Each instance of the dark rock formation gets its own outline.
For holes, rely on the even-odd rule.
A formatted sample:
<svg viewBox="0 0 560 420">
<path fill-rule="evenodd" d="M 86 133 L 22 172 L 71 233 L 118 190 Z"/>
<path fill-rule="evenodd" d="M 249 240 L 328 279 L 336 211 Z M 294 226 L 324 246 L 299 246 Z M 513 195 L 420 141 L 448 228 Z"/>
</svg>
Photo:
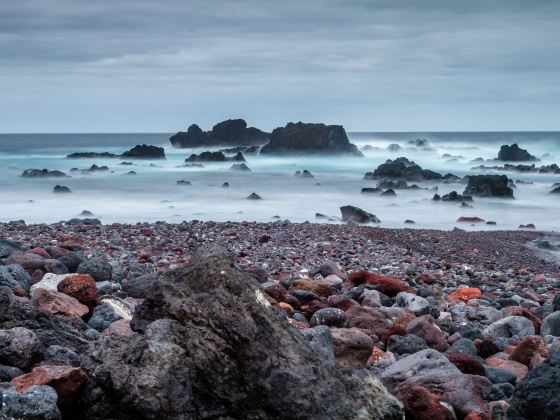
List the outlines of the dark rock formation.
<svg viewBox="0 0 560 420">
<path fill-rule="evenodd" d="M 134 333 L 129 337 L 112 335 L 102 337 L 97 350 L 92 350 L 84 360 L 83 367 L 90 379 L 83 395 L 83 404 L 89 418 L 137 419 L 158 418 L 250 418 L 256 419 L 293 418 L 367 418 L 402 419 L 402 411 L 397 401 L 386 392 L 377 379 L 366 373 L 359 375 L 347 370 L 337 370 L 319 358 L 302 334 L 290 325 L 285 315 L 271 307 L 259 288 L 258 282 L 248 275 L 233 268 L 230 258 L 211 257 L 196 261 L 193 265 L 173 270 L 159 275 L 145 301 L 137 308 L 131 324 Z"/>
<path fill-rule="evenodd" d="M 463 195 L 486 197 L 491 197 L 514 198 L 512 189 L 508 184 L 508 178 L 504 175 L 477 175 L 468 177 L 468 184 L 463 193 Z"/>
<path fill-rule="evenodd" d="M 339 125 L 332 125 L 305 123 L 300 122 L 296 123 L 289 123 L 284 127 L 277 128 L 270 134 L 270 142 L 261 149 L 261 154 L 282 154 L 287 155 L 310 154 L 348 154 L 358 156 L 363 156 L 354 144 L 350 143 L 343 127 Z"/>
<path fill-rule="evenodd" d="M 160 147 L 144 144 L 135 146 L 131 149 L 125 152 L 121 156 L 121 158 L 126 159 L 165 159 L 164 148 Z"/>
<path fill-rule="evenodd" d="M 304 171 L 296 171 L 294 175 L 298 177 L 308 178 L 312 178 L 314 177 L 312 173 L 311 172 L 307 170 L 302 170 Z"/>
<path fill-rule="evenodd" d="M 39 170 L 41 169 L 26 169 L 21 175 L 21 177 L 32 178 L 58 177 L 67 177 L 67 175 L 61 171 L 57 170 L 52 170 L 52 171 L 45 169 Z"/>
<path fill-rule="evenodd" d="M 179 148 L 190 148 L 210 146 L 248 146 L 261 145 L 267 142 L 268 138 L 268 134 L 254 127 L 247 127 L 247 123 L 242 119 L 233 119 L 224 121 L 215 125 L 211 131 L 206 132 L 202 131 L 198 125 L 194 124 L 190 126 L 186 132 L 179 132 L 171 137 L 170 140 L 173 146 Z"/>
<path fill-rule="evenodd" d="M 354 206 L 348 205 L 340 207 L 341 212 L 342 216 L 342 220 L 347 222 L 366 223 L 380 223 L 380 220 L 376 216 L 361 209 Z"/>
<path fill-rule="evenodd" d="M 99 172 L 108 171 L 109 169 L 107 166 L 103 165 L 104 166 L 99 166 L 95 164 L 94 164 L 89 168 L 88 167 L 87 172 Z"/>
<path fill-rule="evenodd" d="M 262 198 L 261 196 L 253 192 L 254 193 L 252 193 L 246 198 L 249 200 L 261 200 Z"/>
<path fill-rule="evenodd" d="M 456 202 L 473 201 L 472 196 L 466 195 L 461 195 L 456 192 L 457 191 L 453 191 L 449 193 L 442 196 L 441 199 L 443 201 Z M 434 200 L 438 200 L 435 197 L 434 195 Z"/>
<path fill-rule="evenodd" d="M 230 170 L 239 171 L 249 172 L 252 170 L 244 163 L 235 163 L 237 164 L 233 164 L 230 168 Z"/>
<path fill-rule="evenodd" d="M 512 144 L 511 146 L 505 145 L 501 146 L 498 156 L 497 160 L 504 161 L 535 161 L 539 160 L 535 156 L 531 155 L 528 151 L 519 147 L 518 144 Z"/>
<path fill-rule="evenodd" d="M 191 154 L 184 162 L 192 162 L 211 161 L 215 162 L 236 161 L 240 161 L 244 162 L 245 158 L 241 152 L 237 152 L 236 156 L 228 157 L 223 153 L 219 151 L 214 152 L 206 151 L 199 154 Z"/>
<path fill-rule="evenodd" d="M 102 223 L 99 219 L 95 218 L 81 218 L 83 219 L 78 218 L 74 218 L 64 222 L 65 224 L 70 225 L 81 225 L 79 224 L 86 225 L 101 225 Z"/>
<path fill-rule="evenodd" d="M 430 170 L 423 169 L 413 161 L 409 161 L 406 157 L 400 157 L 394 160 L 388 160 L 383 164 L 379 165 L 377 169 L 372 173 L 367 173 L 364 179 L 381 179 L 386 178 L 399 179 L 411 181 L 434 180 L 441 180 L 443 175 Z"/>
<path fill-rule="evenodd" d="M 373 187 L 366 187 L 361 189 L 361 193 L 364 194 L 381 193 L 382 191 L 382 189 L 381 188 Z"/>
<path fill-rule="evenodd" d="M 107 152 L 76 152 L 78 153 L 73 153 L 66 156 L 67 158 L 72 159 L 86 159 L 107 158 L 117 158 L 120 156 L 115 154 Z"/>
<path fill-rule="evenodd" d="M 53 193 L 69 193 L 71 192 L 70 188 L 66 186 L 56 185 L 53 189 Z"/>
<path fill-rule="evenodd" d="M 528 173 L 537 173 L 556 174 L 560 174 L 560 168 L 557 164 L 543 165 L 538 167 L 534 164 L 529 165 L 517 164 L 518 165 L 510 164 L 505 164 L 502 166 L 490 166 L 482 165 L 472 168 L 472 170 L 488 170 L 509 172 Z"/>
</svg>

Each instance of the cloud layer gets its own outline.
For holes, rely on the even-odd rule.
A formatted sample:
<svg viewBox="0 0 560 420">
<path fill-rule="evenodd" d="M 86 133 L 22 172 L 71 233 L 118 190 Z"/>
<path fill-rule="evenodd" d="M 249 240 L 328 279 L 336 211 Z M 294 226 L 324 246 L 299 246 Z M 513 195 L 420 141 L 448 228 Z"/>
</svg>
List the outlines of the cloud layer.
<svg viewBox="0 0 560 420">
<path fill-rule="evenodd" d="M 207 128 L 220 119 L 239 116 L 266 130 L 293 120 L 337 122 L 354 131 L 461 130 L 559 130 L 560 100 L 560 4 L 557 0 L 533 2 L 510 0 L 455 2 L 439 0 L 306 0 L 271 1 L 267 0 L 98 0 L 94 2 L 26 0 L 5 3 L 0 14 L 0 132 L 53 132 L 176 131 L 195 121 Z"/>
</svg>

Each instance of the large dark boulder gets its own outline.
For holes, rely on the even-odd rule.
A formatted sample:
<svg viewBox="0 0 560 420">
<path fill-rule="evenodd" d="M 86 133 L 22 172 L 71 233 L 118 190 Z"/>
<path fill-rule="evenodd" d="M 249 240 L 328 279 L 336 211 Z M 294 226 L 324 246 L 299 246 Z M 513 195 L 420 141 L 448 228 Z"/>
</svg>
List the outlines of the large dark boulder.
<svg viewBox="0 0 560 420">
<path fill-rule="evenodd" d="M 179 132 L 171 137 L 170 140 L 173 146 L 179 148 L 192 148 L 210 146 L 248 146 L 261 145 L 267 142 L 268 138 L 268 134 L 254 127 L 248 127 L 246 122 L 242 119 L 233 119 L 221 122 L 215 125 L 211 131 L 205 132 L 196 124 L 191 125 L 186 132 Z"/>
<path fill-rule="evenodd" d="M 4 258 L 9 256 L 12 252 L 17 251 L 21 251 L 22 249 L 21 245 L 17 242 L 12 240 L 6 239 L 0 235 L 0 258 Z"/>
<path fill-rule="evenodd" d="M 513 194 L 513 190 L 508 184 L 508 178 L 504 175 L 477 175 L 468 177 L 468 183 L 462 195 L 485 197 L 491 197 L 514 198 Z"/>
<path fill-rule="evenodd" d="M 553 420 L 557 419 L 560 412 L 560 398 L 558 398 L 560 391 L 560 352 L 556 351 L 550 356 L 550 360 L 532 369 L 522 381 L 518 383 L 516 387 L 510 402 L 510 408 L 508 412 L 508 419 L 515 420 Z"/>
<path fill-rule="evenodd" d="M 131 149 L 125 152 L 121 156 L 121 158 L 128 159 L 165 159 L 164 148 L 155 146 L 143 144 L 135 146 Z"/>
<path fill-rule="evenodd" d="M 34 178 L 61 177 L 67 177 L 67 175 L 61 171 L 57 170 L 39 169 L 26 169 L 21 175 L 21 177 L 28 178 Z"/>
<path fill-rule="evenodd" d="M 348 205 L 340 207 L 342 220 L 347 222 L 364 223 L 380 223 L 380 220 L 374 215 L 354 206 Z"/>
<path fill-rule="evenodd" d="M 172 419 L 186 418 L 199 419 L 270 419 L 369 418 L 402 419 L 402 412 L 398 402 L 388 394 L 377 379 L 364 372 L 360 375 L 350 370 L 338 370 L 319 358 L 302 334 L 291 325 L 284 314 L 271 306 L 260 291 L 258 282 L 247 274 L 234 268 L 230 259 L 217 256 L 192 260 L 192 265 L 159 274 L 147 298 L 136 310 L 131 326 L 135 333 L 128 337 L 112 335 L 102 337 L 83 360 L 83 367 L 90 379 L 83 395 L 84 408 L 88 418 L 137 419 L 159 418 Z"/>
<path fill-rule="evenodd" d="M 120 156 L 115 154 L 107 152 L 75 152 L 77 153 L 72 153 L 66 156 L 67 158 L 72 159 L 87 159 L 104 158 L 102 159 L 109 158 L 117 158 Z"/>
<path fill-rule="evenodd" d="M 384 163 L 378 166 L 373 173 L 366 174 L 365 179 L 399 179 L 411 181 L 434 180 L 442 180 L 442 175 L 433 171 L 421 168 L 420 166 L 413 161 L 409 161 L 406 157 L 400 157 L 393 160 L 389 159 Z"/>
<path fill-rule="evenodd" d="M 206 151 L 199 154 L 191 154 L 189 157 L 185 159 L 185 162 L 214 162 L 237 161 L 245 161 L 244 155 L 240 152 L 237 152 L 234 156 L 230 157 L 226 156 L 223 152 L 217 151 L 211 152 L 213 151 Z"/>
<path fill-rule="evenodd" d="M 363 156 L 356 146 L 350 142 L 342 125 L 326 125 L 321 123 L 317 124 L 297 122 L 299 123 L 289 123 L 284 127 L 277 128 L 270 134 L 270 142 L 261 149 L 261 154 L 286 154 L 290 155 L 307 154 L 348 154 L 358 156 Z"/>
<path fill-rule="evenodd" d="M 498 160 L 503 161 L 538 161 L 539 159 L 532 155 L 526 150 L 519 147 L 518 144 L 512 144 L 511 146 L 505 145 L 501 146 L 501 148 L 498 154 Z"/>
</svg>

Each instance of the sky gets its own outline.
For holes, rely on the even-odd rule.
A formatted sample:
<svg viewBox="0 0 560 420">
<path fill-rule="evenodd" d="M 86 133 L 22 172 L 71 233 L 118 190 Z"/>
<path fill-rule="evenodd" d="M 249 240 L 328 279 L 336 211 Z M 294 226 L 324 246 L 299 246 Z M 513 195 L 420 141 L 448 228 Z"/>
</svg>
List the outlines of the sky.
<svg viewBox="0 0 560 420">
<path fill-rule="evenodd" d="M 471 131 L 560 130 L 560 0 L 494 0 L 195 0 L 0 0 L 0 132 L 176 132 L 196 123 L 205 129 L 226 118 L 243 118 L 252 125 L 268 131 L 289 121 L 320 122 L 343 125 L 349 131 Z"/>
</svg>

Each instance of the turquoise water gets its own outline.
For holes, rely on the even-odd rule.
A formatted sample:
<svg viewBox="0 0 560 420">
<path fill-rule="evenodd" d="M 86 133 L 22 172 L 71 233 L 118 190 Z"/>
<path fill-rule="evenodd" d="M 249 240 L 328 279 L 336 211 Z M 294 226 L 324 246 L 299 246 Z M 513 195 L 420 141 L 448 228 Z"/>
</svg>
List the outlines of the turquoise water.
<svg viewBox="0 0 560 420">
<path fill-rule="evenodd" d="M 230 220 L 271 221 L 274 215 L 296 222 L 315 221 L 315 212 L 339 217 L 339 207 L 348 204 L 355 205 L 377 215 L 385 227 L 403 227 L 405 218 L 415 220 L 417 228 L 451 229 L 456 226 L 473 229 L 455 222 L 459 216 L 476 216 L 497 222 L 497 226 L 477 226 L 476 229 L 515 229 L 521 224 L 533 223 L 541 230 L 559 230 L 558 217 L 559 196 L 547 194 L 552 184 L 560 181 L 560 175 L 522 174 L 507 174 L 514 180 L 532 181 L 533 185 L 520 185 L 514 192 L 517 200 L 476 199 L 473 209 L 464 209 L 453 203 L 432 203 L 433 190 L 397 191 L 398 196 L 391 198 L 360 194 L 361 187 L 374 186 L 376 182 L 363 180 L 364 173 L 372 170 L 387 159 L 405 155 L 423 167 L 443 173 L 451 172 L 460 176 L 481 171 L 472 171 L 472 158 L 496 158 L 500 145 L 516 142 L 537 156 L 551 155 L 543 158 L 543 165 L 560 161 L 560 132 L 545 133 L 349 133 L 350 139 L 360 147 L 368 145 L 374 149 L 365 152 L 365 158 L 337 157 L 267 157 L 246 155 L 247 164 L 253 171 L 249 173 L 232 172 L 228 169 L 232 163 L 206 163 L 203 168 L 180 167 L 186 157 L 201 150 L 173 150 L 168 140 L 170 134 L 64 134 L 0 135 L 0 178 L 2 187 L 0 221 L 23 219 L 29 223 L 55 222 L 76 217 L 85 209 L 90 210 L 105 223 L 117 222 L 158 221 L 178 222 L 191 219 L 225 221 Z M 121 153 L 134 145 L 143 143 L 161 145 L 166 148 L 167 161 L 136 161 L 134 166 L 120 166 L 120 159 L 65 159 L 66 154 L 83 151 L 102 151 Z M 24 179 L 18 176 L 27 168 L 63 170 L 72 177 L 67 179 Z M 404 144 L 418 138 L 425 138 L 433 145 L 430 151 L 405 149 L 398 152 L 390 152 L 385 148 L 392 143 Z M 455 190 L 462 192 L 465 184 L 421 183 L 422 187 L 430 188 L 438 186 L 440 195 Z M 110 166 L 110 173 L 69 173 L 70 168 L 86 169 L 93 164 Z M 52 188 L 57 184 L 69 186 L 74 193 L 66 195 L 52 194 Z M 316 176 L 310 179 L 293 177 L 294 171 L 310 170 Z M 253 191 L 262 196 L 262 201 L 245 200 Z M 176 180 L 189 180 L 193 186 L 178 186 Z M 443 154 L 462 156 L 452 161 Z M 124 175 L 131 170 L 137 172 L 136 176 Z M 220 186 L 229 181 L 229 190 Z"/>
</svg>

